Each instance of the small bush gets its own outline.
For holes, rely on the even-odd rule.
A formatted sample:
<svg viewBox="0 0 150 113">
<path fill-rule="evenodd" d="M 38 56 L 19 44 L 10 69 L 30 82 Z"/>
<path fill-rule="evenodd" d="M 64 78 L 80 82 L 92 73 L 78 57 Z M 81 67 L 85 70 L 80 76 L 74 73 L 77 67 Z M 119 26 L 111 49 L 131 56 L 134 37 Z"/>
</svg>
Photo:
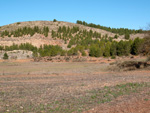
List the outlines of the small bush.
<svg viewBox="0 0 150 113">
<path fill-rule="evenodd" d="M 9 57 L 7 53 L 5 53 L 3 59 L 8 59 L 8 57 Z"/>
</svg>

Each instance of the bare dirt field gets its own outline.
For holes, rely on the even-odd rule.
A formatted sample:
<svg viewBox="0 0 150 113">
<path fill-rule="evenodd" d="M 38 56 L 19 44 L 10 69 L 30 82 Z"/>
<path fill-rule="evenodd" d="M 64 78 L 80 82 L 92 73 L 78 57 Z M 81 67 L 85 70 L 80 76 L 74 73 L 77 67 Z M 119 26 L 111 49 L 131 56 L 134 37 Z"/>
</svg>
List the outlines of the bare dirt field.
<svg viewBox="0 0 150 113">
<path fill-rule="evenodd" d="M 150 70 L 141 70 L 122 72 L 111 72 L 106 70 L 110 63 L 95 63 L 77 62 L 71 63 L 41 62 L 12 62 L 4 61 L 0 63 L 0 113 L 40 113 L 42 112 L 47 113 L 51 112 L 56 113 L 69 113 L 73 112 L 96 113 L 149 113 L 150 111 Z"/>
</svg>

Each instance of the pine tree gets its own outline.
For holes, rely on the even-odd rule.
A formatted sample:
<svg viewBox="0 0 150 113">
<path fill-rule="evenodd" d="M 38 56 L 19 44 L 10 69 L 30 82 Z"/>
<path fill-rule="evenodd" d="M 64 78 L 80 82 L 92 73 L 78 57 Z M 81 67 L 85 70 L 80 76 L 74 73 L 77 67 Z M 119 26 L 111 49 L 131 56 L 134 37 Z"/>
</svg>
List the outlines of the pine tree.
<svg viewBox="0 0 150 113">
<path fill-rule="evenodd" d="M 115 35 L 114 38 L 117 39 L 118 37 L 118 35 Z"/>
<path fill-rule="evenodd" d="M 4 53 L 3 59 L 8 59 L 8 57 L 9 57 L 7 53 Z"/>
<path fill-rule="evenodd" d="M 117 45 L 117 55 L 120 56 L 124 55 L 124 44 L 122 43 L 125 43 L 121 40 Z"/>
<path fill-rule="evenodd" d="M 111 44 L 110 53 L 111 56 L 116 56 L 117 54 L 117 42 L 113 41 Z"/>
<path fill-rule="evenodd" d="M 110 55 L 110 50 L 111 44 L 112 43 L 108 42 L 105 44 L 105 48 L 104 55 L 105 57 L 109 57 Z"/>
<path fill-rule="evenodd" d="M 128 41 L 124 41 L 124 55 L 127 56 L 130 54 L 131 48 L 131 43 Z"/>
<path fill-rule="evenodd" d="M 142 39 L 136 38 L 133 43 L 131 47 L 131 54 L 136 55 L 140 54 L 139 53 L 140 48 L 143 41 Z"/>
</svg>

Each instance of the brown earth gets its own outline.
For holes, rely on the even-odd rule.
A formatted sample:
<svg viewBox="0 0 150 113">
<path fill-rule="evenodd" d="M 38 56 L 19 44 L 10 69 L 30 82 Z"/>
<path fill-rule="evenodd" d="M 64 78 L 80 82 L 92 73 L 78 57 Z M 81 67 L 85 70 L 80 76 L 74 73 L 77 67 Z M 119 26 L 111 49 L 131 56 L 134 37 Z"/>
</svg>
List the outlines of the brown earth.
<svg viewBox="0 0 150 113">
<path fill-rule="evenodd" d="M 74 108 L 76 109 L 75 111 L 80 108 L 80 103 L 78 106 L 78 98 L 82 98 L 87 95 L 89 95 L 89 91 L 97 90 L 104 87 L 108 86 L 110 87 L 114 86 L 118 84 L 133 83 L 137 83 L 150 82 L 150 70 L 144 70 L 121 72 L 110 72 L 104 70 L 110 65 L 107 63 L 99 63 L 77 62 L 73 62 L 75 63 L 70 62 L 66 63 L 66 62 L 59 63 L 53 62 L 31 62 L 27 61 L 13 62 L 4 62 L 0 62 L 0 112 L 59 112 L 63 112 L 67 113 L 67 109 L 70 110 Z M 121 96 L 115 99 L 110 102 L 107 102 L 103 104 L 98 104 L 94 103 L 85 105 L 87 110 L 83 109 L 85 111 L 91 113 L 130 113 L 128 112 L 135 113 L 146 113 L 150 112 L 149 106 L 150 94 L 149 95 L 150 89 L 142 89 L 142 92 L 133 93 L 129 95 Z M 57 105 L 64 107 L 69 105 L 70 102 L 74 105 L 71 108 L 66 107 L 65 111 L 60 111 L 56 107 L 55 110 L 50 110 Z M 55 104 L 51 103 L 55 102 Z M 60 102 L 61 104 L 57 104 Z M 49 105 L 51 106 L 49 109 Z"/>
<path fill-rule="evenodd" d="M 150 100 L 149 101 L 145 99 L 150 99 L 150 98 L 149 96 L 145 96 L 142 94 L 140 95 L 132 95 L 132 98 L 128 96 L 121 97 L 117 99 L 113 102 L 104 104 L 96 107 L 88 111 L 82 113 L 150 113 Z"/>
</svg>

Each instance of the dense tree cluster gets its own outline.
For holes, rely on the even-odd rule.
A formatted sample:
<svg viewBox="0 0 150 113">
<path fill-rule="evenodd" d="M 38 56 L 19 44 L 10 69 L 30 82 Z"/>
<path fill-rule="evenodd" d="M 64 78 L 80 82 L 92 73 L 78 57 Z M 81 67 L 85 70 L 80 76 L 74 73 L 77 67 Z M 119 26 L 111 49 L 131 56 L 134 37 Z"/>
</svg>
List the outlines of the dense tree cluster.
<svg viewBox="0 0 150 113">
<path fill-rule="evenodd" d="M 144 31 L 140 30 L 133 30 L 129 29 L 125 28 L 127 29 L 123 28 L 112 28 L 99 25 L 98 25 L 91 23 L 88 24 L 87 22 L 78 20 L 77 21 L 76 23 L 79 24 L 91 27 L 96 28 L 102 29 L 113 33 L 118 33 L 119 35 L 130 34 L 137 33 L 141 33 Z"/>
<path fill-rule="evenodd" d="M 78 46 L 74 47 L 67 51 L 67 55 L 69 56 L 78 55 L 79 51 L 80 52 L 82 56 L 86 56 L 87 54 L 85 52 L 85 47 L 80 45 L 76 45 Z"/>
<path fill-rule="evenodd" d="M 15 37 L 23 36 L 24 35 L 28 35 L 32 36 L 36 33 L 44 34 L 46 38 L 48 36 L 49 28 L 47 27 L 43 27 L 43 29 L 41 29 L 37 26 L 33 27 L 35 28 L 27 27 L 19 28 L 16 30 L 10 32 L 6 30 L 1 33 L 1 37 L 7 36 L 10 37 L 13 35 Z"/>
<path fill-rule="evenodd" d="M 137 55 L 141 52 L 139 52 L 139 48 L 141 47 L 143 40 L 143 39 L 136 38 L 134 41 L 130 40 L 128 41 L 124 41 L 122 40 L 118 42 L 114 41 L 110 42 L 111 41 L 107 41 L 101 40 L 102 41 L 97 41 L 97 43 L 91 45 L 90 48 L 89 55 L 91 56 L 98 57 L 102 56 L 107 57 L 113 56 L 111 57 L 118 56 L 128 56 L 130 54 Z"/>
<path fill-rule="evenodd" d="M 39 53 L 41 57 L 48 56 L 53 56 L 60 55 L 64 56 L 65 54 L 65 50 L 61 50 L 63 49 L 59 46 L 57 44 L 56 46 L 50 45 L 43 45 L 45 46 L 41 46 L 38 50 Z"/>
<path fill-rule="evenodd" d="M 124 56 L 128 56 L 130 54 L 137 55 L 141 52 L 139 52 L 140 48 L 143 43 L 143 39 L 136 38 L 135 40 L 124 41 L 122 40 L 118 42 L 116 41 L 110 41 L 106 39 L 100 39 L 102 40 L 95 39 L 97 40 L 91 40 L 89 45 L 88 46 L 83 44 L 80 44 L 75 47 L 71 48 L 68 52 L 68 55 L 77 55 L 79 51 L 80 52 L 82 53 L 82 56 L 86 55 L 85 50 L 88 50 L 89 52 L 89 56 L 96 57 L 107 57 Z"/>
</svg>

